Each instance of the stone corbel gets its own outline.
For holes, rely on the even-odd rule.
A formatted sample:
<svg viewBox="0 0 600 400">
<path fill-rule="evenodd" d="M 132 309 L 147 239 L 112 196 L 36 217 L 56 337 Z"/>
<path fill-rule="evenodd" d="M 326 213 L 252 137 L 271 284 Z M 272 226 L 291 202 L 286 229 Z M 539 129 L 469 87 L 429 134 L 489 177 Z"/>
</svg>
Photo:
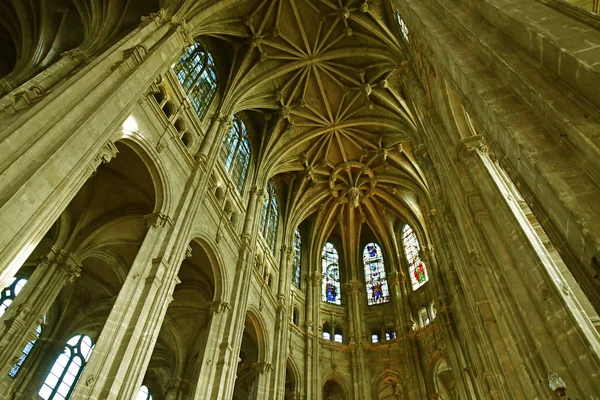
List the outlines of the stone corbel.
<svg viewBox="0 0 600 400">
<path fill-rule="evenodd" d="M 111 161 L 118 154 L 118 150 L 113 142 L 109 140 L 100 150 L 92 160 L 88 167 L 89 172 L 90 175 L 93 174 L 102 163 L 107 163 Z"/>
<path fill-rule="evenodd" d="M 252 364 L 252 369 L 258 373 L 260 374 L 264 374 L 268 373 L 274 369 L 271 363 L 263 362 L 258 362 L 260 363 L 256 363 Z"/>
<path fill-rule="evenodd" d="M 155 228 L 159 228 L 164 227 L 168 225 L 173 225 L 173 222 L 169 216 L 165 214 L 158 212 L 159 213 L 154 213 L 143 216 L 146 222 L 146 229 Z"/>
<path fill-rule="evenodd" d="M 189 244 L 186 248 L 185 254 L 185 258 L 187 259 L 192 257 L 193 253 L 192 247 Z"/>
<path fill-rule="evenodd" d="M 232 310 L 232 307 L 230 303 L 221 301 L 214 301 L 209 304 L 209 313 L 212 315 L 218 315 Z"/>
</svg>

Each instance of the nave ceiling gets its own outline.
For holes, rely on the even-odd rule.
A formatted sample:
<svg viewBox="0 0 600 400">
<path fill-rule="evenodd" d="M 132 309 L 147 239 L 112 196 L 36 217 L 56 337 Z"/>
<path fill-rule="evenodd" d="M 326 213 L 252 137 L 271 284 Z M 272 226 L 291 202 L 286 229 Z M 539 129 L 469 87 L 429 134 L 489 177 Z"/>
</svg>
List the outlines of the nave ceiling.
<svg viewBox="0 0 600 400">
<path fill-rule="evenodd" d="M 231 69 L 218 69 L 219 82 L 227 81 L 221 101 L 222 109 L 240 110 L 260 110 L 268 127 L 254 135 L 254 149 L 259 152 L 259 180 L 277 176 L 285 189 L 280 191 L 292 220 L 288 225 L 295 226 L 317 211 L 324 216 L 317 223 L 323 231 L 330 232 L 338 221 L 352 219 L 359 223 L 368 221 L 379 235 L 386 235 L 385 220 L 391 216 L 414 222 L 420 218 L 419 200 L 428 196 L 428 186 L 414 156 L 418 136 L 415 121 L 402 91 L 402 83 L 409 67 L 406 46 L 390 1 L 334 0 L 265 0 L 232 2 L 211 12 L 205 10 L 189 21 L 193 31 L 197 28 L 218 61 L 228 59 Z M 233 56 L 222 56 L 221 51 L 234 52 Z"/>
</svg>

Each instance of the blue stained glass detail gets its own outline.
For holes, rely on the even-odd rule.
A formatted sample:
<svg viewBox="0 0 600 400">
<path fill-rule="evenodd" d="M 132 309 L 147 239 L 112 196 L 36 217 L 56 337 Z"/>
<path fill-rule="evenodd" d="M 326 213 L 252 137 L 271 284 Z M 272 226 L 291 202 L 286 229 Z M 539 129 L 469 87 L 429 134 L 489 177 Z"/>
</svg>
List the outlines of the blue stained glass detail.
<svg viewBox="0 0 600 400">
<path fill-rule="evenodd" d="M 380 304 L 389 302 L 389 291 L 385 271 L 383 258 L 381 250 L 378 244 L 374 243 L 366 244 L 363 254 L 364 270 L 368 305 Z"/>
</svg>

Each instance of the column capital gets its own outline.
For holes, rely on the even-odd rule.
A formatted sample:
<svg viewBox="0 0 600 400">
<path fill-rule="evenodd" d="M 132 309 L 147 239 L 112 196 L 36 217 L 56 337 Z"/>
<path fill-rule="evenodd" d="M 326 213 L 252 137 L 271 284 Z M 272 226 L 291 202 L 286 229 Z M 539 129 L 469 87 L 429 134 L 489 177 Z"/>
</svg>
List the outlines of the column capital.
<svg viewBox="0 0 600 400">
<path fill-rule="evenodd" d="M 159 26 L 163 24 L 163 23 L 167 21 L 167 16 L 166 11 L 162 8 L 161 8 L 156 12 L 152 13 L 146 16 L 142 16 L 140 20 L 143 25 L 144 25 L 148 24 L 152 22 L 155 22 L 157 26 Z"/>
<path fill-rule="evenodd" d="M 107 163 L 111 161 L 118 154 L 118 150 L 113 142 L 110 139 L 98 152 L 93 158 L 88 167 L 90 174 L 93 174 L 102 163 Z"/>
<path fill-rule="evenodd" d="M 212 315 L 218 315 L 232 310 L 232 307 L 230 303 L 222 301 L 214 301 L 209 304 L 209 313 Z"/>
<path fill-rule="evenodd" d="M 256 372 L 260 374 L 264 374 L 268 373 L 272 370 L 274 369 L 271 363 L 263 362 L 259 362 L 257 363 L 253 363 L 252 365 L 252 369 Z"/>
<path fill-rule="evenodd" d="M 351 280 L 353 281 L 349 281 L 346 285 L 346 290 L 349 296 L 350 295 L 354 295 L 360 293 L 361 289 L 363 289 L 363 285 L 360 281 L 356 280 Z"/>
<path fill-rule="evenodd" d="M 400 274 L 395 270 L 392 270 L 387 276 L 387 280 L 388 284 L 390 287 L 394 286 L 399 285 L 402 279 L 401 278 Z"/>
<path fill-rule="evenodd" d="M 480 153 L 488 153 L 488 146 L 484 138 L 480 135 L 475 135 L 465 138 L 461 139 L 459 144 L 456 147 L 457 156 L 460 161 L 464 161 L 469 159 L 473 154 Z"/>
<path fill-rule="evenodd" d="M 59 270 L 62 271 L 65 276 L 67 283 L 72 283 L 75 279 L 81 275 L 81 269 L 82 265 L 79 261 L 73 254 L 69 254 L 58 266 Z"/>
<path fill-rule="evenodd" d="M 322 282 L 323 278 L 323 275 L 319 272 L 314 272 L 308 275 L 309 284 L 310 282 L 311 284 L 311 286 L 316 287 L 320 286 Z"/>
</svg>

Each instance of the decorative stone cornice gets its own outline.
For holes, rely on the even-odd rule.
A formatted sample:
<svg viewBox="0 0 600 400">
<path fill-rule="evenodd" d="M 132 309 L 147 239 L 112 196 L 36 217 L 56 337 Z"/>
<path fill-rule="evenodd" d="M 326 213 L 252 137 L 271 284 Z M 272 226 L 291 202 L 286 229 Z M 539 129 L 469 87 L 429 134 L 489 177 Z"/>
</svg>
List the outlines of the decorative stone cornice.
<svg viewBox="0 0 600 400">
<path fill-rule="evenodd" d="M 146 229 L 155 228 L 161 228 L 174 223 L 169 216 L 165 214 L 158 212 L 159 213 L 154 213 L 143 216 L 146 222 Z"/>
</svg>

